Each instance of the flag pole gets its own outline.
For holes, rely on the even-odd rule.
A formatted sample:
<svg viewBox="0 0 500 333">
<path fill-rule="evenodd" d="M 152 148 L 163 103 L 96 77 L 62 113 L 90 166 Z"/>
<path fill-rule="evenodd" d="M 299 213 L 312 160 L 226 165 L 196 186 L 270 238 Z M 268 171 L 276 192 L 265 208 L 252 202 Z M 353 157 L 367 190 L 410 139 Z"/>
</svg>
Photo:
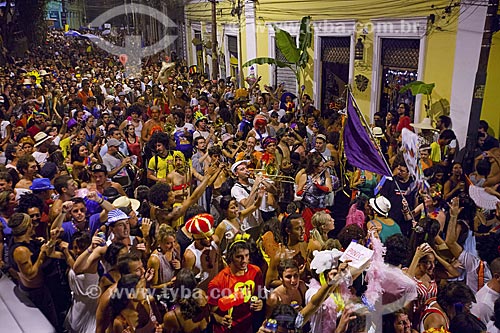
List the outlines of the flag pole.
<svg viewBox="0 0 500 333">
<path fill-rule="evenodd" d="M 353 105 L 358 115 L 362 121 L 366 129 L 368 129 L 368 133 L 372 141 L 374 142 L 378 152 L 381 156 L 387 168 L 390 172 L 391 174 L 391 178 L 394 178 L 392 175 L 392 169 L 390 168 L 388 163 L 383 154 L 381 149 L 372 132 L 364 116 L 357 105 L 351 90 L 352 89 L 348 88 L 348 91 L 350 95 Z M 402 199 L 406 200 L 398 183 L 395 179 L 394 180 L 394 182 L 402 198 Z"/>
</svg>

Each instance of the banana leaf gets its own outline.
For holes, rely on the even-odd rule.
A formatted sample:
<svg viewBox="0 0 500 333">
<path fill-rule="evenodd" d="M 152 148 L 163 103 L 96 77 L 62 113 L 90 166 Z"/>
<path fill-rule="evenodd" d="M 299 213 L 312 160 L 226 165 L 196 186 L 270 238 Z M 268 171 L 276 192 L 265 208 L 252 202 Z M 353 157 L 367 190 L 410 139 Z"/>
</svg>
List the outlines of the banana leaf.
<svg viewBox="0 0 500 333">
<path fill-rule="evenodd" d="M 303 17 L 301 23 L 299 40 L 300 56 L 299 60 L 298 65 L 303 68 L 307 65 L 309 58 L 308 50 L 311 46 L 312 40 L 312 34 L 310 21 L 312 17 L 308 16 L 307 17 Z"/>
<path fill-rule="evenodd" d="M 415 96 L 419 94 L 430 95 L 432 94 L 432 91 L 435 86 L 435 84 L 433 83 L 427 84 L 421 81 L 414 81 L 410 83 L 401 88 L 400 93 L 403 93 L 407 91 L 407 90 L 411 90 L 412 95 Z"/>
<path fill-rule="evenodd" d="M 299 47 L 301 51 L 305 50 L 311 46 L 312 37 L 311 26 L 310 22 L 311 22 L 311 16 L 307 16 L 302 18 L 301 22 L 299 40 Z"/>
<path fill-rule="evenodd" d="M 292 63 L 297 64 L 301 56 L 300 51 L 296 46 L 296 40 L 286 31 L 281 29 L 277 26 L 273 24 L 273 27 L 275 31 L 275 38 L 276 44 L 288 62 Z"/>
<path fill-rule="evenodd" d="M 271 65 L 275 65 L 281 68 L 286 68 L 284 67 L 292 68 L 291 65 L 273 58 L 265 57 L 261 57 L 253 59 L 252 59 L 243 64 L 242 67 L 246 67 L 250 66 L 254 64 L 262 65 L 267 64 Z"/>
</svg>

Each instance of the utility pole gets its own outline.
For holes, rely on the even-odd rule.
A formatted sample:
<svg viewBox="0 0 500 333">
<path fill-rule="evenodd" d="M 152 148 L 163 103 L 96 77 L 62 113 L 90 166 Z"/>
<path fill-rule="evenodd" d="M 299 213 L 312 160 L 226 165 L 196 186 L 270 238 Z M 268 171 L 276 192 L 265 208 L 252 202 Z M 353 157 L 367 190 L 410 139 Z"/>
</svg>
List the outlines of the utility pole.
<svg viewBox="0 0 500 333">
<path fill-rule="evenodd" d="M 212 37 L 211 36 L 212 42 L 212 79 L 217 81 L 219 73 L 218 62 L 218 53 L 217 48 L 218 44 L 217 39 L 217 29 L 216 12 L 216 8 L 217 0 L 210 0 L 212 4 L 212 29 L 211 33 Z"/>
<path fill-rule="evenodd" d="M 485 22 L 478 65 L 475 80 L 468 126 L 466 144 L 466 153 L 464 162 L 473 159 L 472 153 L 477 143 L 478 130 L 484 96 L 485 87 L 487 75 L 487 69 L 491 46 L 494 24 L 499 6 L 499 0 L 489 0 Z"/>
</svg>

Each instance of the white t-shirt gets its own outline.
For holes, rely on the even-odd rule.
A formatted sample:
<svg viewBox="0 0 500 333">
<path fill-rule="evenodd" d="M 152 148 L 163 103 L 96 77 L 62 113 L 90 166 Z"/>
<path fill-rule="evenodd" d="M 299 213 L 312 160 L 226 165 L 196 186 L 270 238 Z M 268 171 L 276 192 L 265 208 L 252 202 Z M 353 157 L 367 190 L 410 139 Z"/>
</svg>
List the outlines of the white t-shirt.
<svg viewBox="0 0 500 333">
<path fill-rule="evenodd" d="M 470 287 L 475 294 L 478 290 L 478 268 L 480 264 L 480 259 L 477 257 L 464 250 L 460 255 L 458 259 L 459 261 L 464 267 L 466 284 Z M 486 263 L 484 263 L 484 286 L 492 278 L 490 269 Z"/>
<path fill-rule="evenodd" d="M 484 285 L 475 295 L 477 303 L 473 303 L 471 310 L 471 313 L 477 317 L 486 325 L 491 319 L 494 314 L 494 304 L 496 299 L 500 297 L 500 293 L 497 292 L 491 289 L 488 285 Z"/>
<path fill-rule="evenodd" d="M 251 191 L 254 181 L 250 180 L 251 185 L 245 185 L 237 183 L 232 187 L 231 192 L 231 196 L 239 203 L 248 197 Z M 260 210 L 258 209 L 249 215 L 245 218 L 242 223 L 242 230 L 247 230 L 251 228 L 259 226 L 262 220 L 261 217 Z M 240 209 L 245 209 L 240 203 Z"/>
<path fill-rule="evenodd" d="M 0 125 L 0 139 L 4 139 L 7 135 L 7 128 L 10 124 L 11 125 L 9 121 L 3 120 Z"/>
<path fill-rule="evenodd" d="M 175 127 L 175 132 L 184 131 L 185 128 L 188 131 L 194 132 L 195 130 L 195 128 L 193 124 L 189 123 L 185 123 L 182 127 Z"/>
<path fill-rule="evenodd" d="M 32 153 L 32 155 L 40 166 L 43 166 L 47 161 L 47 159 L 49 155 L 48 151 L 47 153 L 43 153 L 36 151 Z"/>
</svg>

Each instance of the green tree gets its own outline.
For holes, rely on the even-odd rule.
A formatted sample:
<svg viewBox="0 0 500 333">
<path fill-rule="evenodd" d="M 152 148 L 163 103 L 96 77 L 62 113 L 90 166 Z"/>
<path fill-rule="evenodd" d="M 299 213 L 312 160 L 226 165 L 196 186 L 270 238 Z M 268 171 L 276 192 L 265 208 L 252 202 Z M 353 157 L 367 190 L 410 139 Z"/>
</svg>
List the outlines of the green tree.
<svg viewBox="0 0 500 333">
<path fill-rule="evenodd" d="M 19 26 L 23 31 L 29 42 L 36 45 L 41 43 L 45 35 L 47 27 L 45 20 L 46 16 L 46 6 L 49 0 L 15 0 L 15 6 L 17 13 L 17 19 Z"/>
<path fill-rule="evenodd" d="M 275 65 L 281 68 L 287 67 L 291 69 L 295 75 L 299 88 L 302 84 L 302 80 L 304 79 L 304 74 L 309 58 L 308 50 L 311 46 L 312 39 L 311 22 L 311 17 L 307 16 L 302 18 L 301 22 L 299 40 L 299 46 L 297 47 L 295 38 L 292 37 L 289 32 L 281 29 L 277 26 L 273 24 L 273 27 L 275 31 L 275 38 L 277 46 L 287 61 L 287 62 L 279 61 L 273 58 L 263 57 L 252 59 L 243 64 L 242 67 L 247 67 L 254 64 L 265 65 L 263 64 Z"/>
</svg>

